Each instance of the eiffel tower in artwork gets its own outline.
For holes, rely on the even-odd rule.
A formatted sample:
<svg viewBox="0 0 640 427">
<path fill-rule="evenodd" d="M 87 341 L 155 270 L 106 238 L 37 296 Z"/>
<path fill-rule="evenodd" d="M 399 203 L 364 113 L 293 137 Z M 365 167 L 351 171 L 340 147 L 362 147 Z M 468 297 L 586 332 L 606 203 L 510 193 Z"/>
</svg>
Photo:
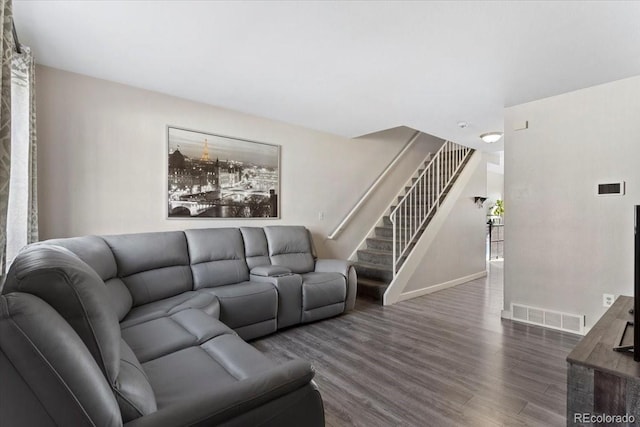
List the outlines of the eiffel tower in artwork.
<svg viewBox="0 0 640 427">
<path fill-rule="evenodd" d="M 208 161 L 210 160 L 209 157 L 208 145 L 208 141 L 209 140 L 205 139 L 204 144 L 202 155 L 200 160 L 204 161 Z"/>
</svg>

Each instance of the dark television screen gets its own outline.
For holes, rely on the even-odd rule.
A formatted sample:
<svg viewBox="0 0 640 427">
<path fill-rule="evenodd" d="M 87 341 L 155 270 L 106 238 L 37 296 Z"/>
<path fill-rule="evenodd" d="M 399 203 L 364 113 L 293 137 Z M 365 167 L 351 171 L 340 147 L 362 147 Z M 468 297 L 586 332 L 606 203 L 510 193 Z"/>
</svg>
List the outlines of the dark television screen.
<svg viewBox="0 0 640 427">
<path fill-rule="evenodd" d="M 634 326 L 633 330 L 634 344 L 634 360 L 640 363 L 640 232 L 639 228 L 640 212 L 640 205 L 636 205 L 635 208 L 634 235 L 634 309 L 633 318 Z"/>
</svg>

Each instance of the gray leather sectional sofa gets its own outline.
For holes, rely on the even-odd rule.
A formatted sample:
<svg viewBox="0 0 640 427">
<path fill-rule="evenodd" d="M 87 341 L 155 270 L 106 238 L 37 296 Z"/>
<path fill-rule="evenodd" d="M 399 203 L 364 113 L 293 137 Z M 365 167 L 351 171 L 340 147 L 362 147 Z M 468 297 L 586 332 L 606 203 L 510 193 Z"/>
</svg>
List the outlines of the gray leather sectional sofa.
<svg viewBox="0 0 640 427">
<path fill-rule="evenodd" d="M 271 333 L 281 328 L 334 316 L 354 307 L 356 291 L 355 269 L 346 261 L 314 259 L 310 235 L 304 227 L 276 226 L 260 228 L 223 228 L 51 240 L 29 246 L 13 261 L 0 296 L 0 418 L 3 426 L 181 426 L 185 425 L 266 426 L 324 426 L 323 399 L 312 379 L 315 373 L 309 363 L 297 359 L 279 366 L 244 341 Z"/>
</svg>

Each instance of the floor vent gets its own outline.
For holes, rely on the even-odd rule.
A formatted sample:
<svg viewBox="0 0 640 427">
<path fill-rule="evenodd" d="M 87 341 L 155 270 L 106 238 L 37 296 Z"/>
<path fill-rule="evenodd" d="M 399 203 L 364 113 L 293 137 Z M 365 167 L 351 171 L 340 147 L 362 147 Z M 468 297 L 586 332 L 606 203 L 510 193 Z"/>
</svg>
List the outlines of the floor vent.
<svg viewBox="0 0 640 427">
<path fill-rule="evenodd" d="M 511 306 L 512 320 L 559 330 L 584 335 L 585 331 L 585 316 L 558 312 L 512 303 Z"/>
</svg>

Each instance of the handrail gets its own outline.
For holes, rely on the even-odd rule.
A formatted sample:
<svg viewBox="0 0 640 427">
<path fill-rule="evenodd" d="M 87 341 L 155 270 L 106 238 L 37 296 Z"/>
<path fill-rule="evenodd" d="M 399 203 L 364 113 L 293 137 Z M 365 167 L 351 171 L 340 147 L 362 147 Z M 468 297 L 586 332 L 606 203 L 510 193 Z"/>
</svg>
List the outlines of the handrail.
<svg viewBox="0 0 640 427">
<path fill-rule="evenodd" d="M 398 270 L 401 259 L 410 248 L 424 224 L 431 214 L 439 208 L 444 190 L 448 187 L 470 153 L 475 151 L 468 147 L 457 144 L 447 140 L 433 157 L 426 167 L 390 214 L 390 220 L 392 224 L 392 234 L 393 238 L 392 247 L 393 260 L 392 269 L 394 278 Z"/>
<path fill-rule="evenodd" d="M 370 194 L 374 191 L 378 184 L 384 180 L 389 172 L 403 155 L 413 144 L 417 140 L 421 134 L 421 131 L 416 131 L 400 151 L 396 155 L 381 174 L 377 178 L 359 200 L 356 204 L 344 218 L 332 233 L 328 235 L 328 239 L 332 240 L 337 237 L 368 198 Z"/>
</svg>

